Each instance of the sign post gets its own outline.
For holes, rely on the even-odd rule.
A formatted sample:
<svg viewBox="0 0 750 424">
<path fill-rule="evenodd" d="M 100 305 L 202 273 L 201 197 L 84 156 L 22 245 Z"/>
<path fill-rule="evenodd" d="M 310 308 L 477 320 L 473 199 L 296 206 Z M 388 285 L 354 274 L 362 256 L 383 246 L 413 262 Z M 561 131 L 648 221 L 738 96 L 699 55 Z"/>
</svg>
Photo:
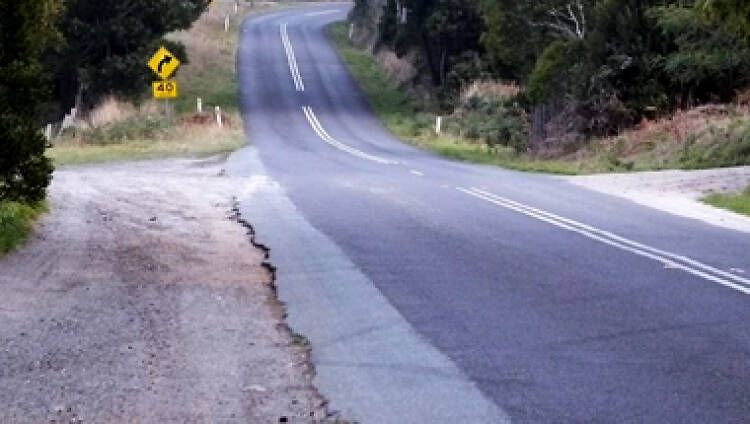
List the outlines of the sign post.
<svg viewBox="0 0 750 424">
<path fill-rule="evenodd" d="M 160 78 L 160 81 L 156 81 L 152 83 L 152 89 L 153 97 L 158 100 L 165 100 L 165 104 L 167 124 L 170 125 L 169 108 L 169 99 L 178 98 L 178 85 L 176 81 L 169 79 L 174 73 L 180 65 L 180 60 L 162 45 L 151 58 L 148 63 L 149 68 Z"/>
</svg>

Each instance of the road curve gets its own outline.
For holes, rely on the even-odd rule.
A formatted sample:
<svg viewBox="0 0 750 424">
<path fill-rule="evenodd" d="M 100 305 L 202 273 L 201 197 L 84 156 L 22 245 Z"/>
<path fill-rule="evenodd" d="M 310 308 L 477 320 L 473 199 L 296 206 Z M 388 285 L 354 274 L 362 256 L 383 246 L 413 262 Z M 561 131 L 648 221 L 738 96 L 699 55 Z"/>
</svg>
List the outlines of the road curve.
<svg viewBox="0 0 750 424">
<path fill-rule="evenodd" d="M 323 3 L 273 13 L 247 21 L 242 28 L 237 67 L 247 131 L 253 145 L 231 156 L 229 171 L 253 181 L 240 198 L 242 212 L 271 250 L 271 260 L 278 268 L 279 296 L 288 304 L 290 326 L 311 338 L 318 387 L 345 416 L 365 422 L 647 422 L 670 423 L 743 422 L 750 416 L 750 255 L 747 235 L 666 214 L 578 187 L 552 177 L 447 161 L 398 142 L 377 120 L 325 36 L 324 26 L 345 16 L 349 4 Z"/>
</svg>

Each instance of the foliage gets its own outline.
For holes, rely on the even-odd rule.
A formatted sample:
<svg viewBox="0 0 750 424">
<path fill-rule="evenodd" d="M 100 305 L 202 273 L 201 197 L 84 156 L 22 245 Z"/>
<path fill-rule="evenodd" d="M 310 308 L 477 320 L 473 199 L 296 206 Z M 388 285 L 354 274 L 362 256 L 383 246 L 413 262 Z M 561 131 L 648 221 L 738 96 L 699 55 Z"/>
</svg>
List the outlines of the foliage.
<svg viewBox="0 0 750 424">
<path fill-rule="evenodd" d="M 44 198 L 52 174 L 52 166 L 44 154 L 46 142 L 40 131 L 38 121 L 41 106 L 47 95 L 46 74 L 37 59 L 42 51 L 55 37 L 54 32 L 49 30 L 54 17 L 56 3 L 50 1 L 28 0 L 3 0 L 0 4 L 0 105 L 0 201 L 38 202 Z"/>
<path fill-rule="evenodd" d="M 703 134 L 694 135 L 686 141 L 680 161 L 683 168 L 694 169 L 746 165 L 750 164 L 750 124 L 747 120 L 735 119 L 725 128 L 719 128 L 713 127 Z"/>
<path fill-rule="evenodd" d="M 563 130 L 584 136 L 612 135 L 639 122 L 646 114 L 663 113 L 708 102 L 729 101 L 738 89 L 746 85 L 750 76 L 750 17 L 750 3 L 736 0 L 386 0 L 380 25 L 381 41 L 399 54 L 415 50 L 422 53 L 426 66 L 422 69 L 431 75 L 443 109 L 450 110 L 458 105 L 460 88 L 477 78 L 489 77 L 516 80 L 527 88 L 523 96 L 530 113 L 541 107 L 546 111 L 538 115 L 532 127 L 542 129 L 554 121 L 568 123 Z M 370 4 L 362 0 L 358 8 Z M 547 116 L 554 110 L 557 116 Z"/>
<path fill-rule="evenodd" d="M 729 30 L 739 32 L 747 36 L 750 35 L 750 2 L 743 0 L 699 0 L 696 5 L 703 15 L 709 18 L 714 22 L 722 25 Z"/>
<path fill-rule="evenodd" d="M 35 218 L 46 210 L 46 206 L 44 202 L 31 206 L 22 203 L 14 202 L 0 201 L 0 256 L 10 251 L 21 242 L 27 238 L 32 229 L 32 224 Z"/>
<path fill-rule="evenodd" d="M 428 71 L 434 84 L 444 90 L 443 96 L 447 98 L 455 97 L 461 85 L 465 71 L 475 65 L 481 49 L 479 42 L 483 26 L 478 6 L 478 0 L 403 0 L 399 2 L 395 0 L 386 0 L 379 26 L 380 39 L 381 43 L 395 50 L 399 56 L 415 49 L 423 53 Z"/>
<path fill-rule="evenodd" d="M 525 112 L 513 99 L 484 97 L 475 96 L 467 99 L 456 112 L 447 128 L 461 135 L 470 140 L 481 140 L 491 149 L 501 146 L 512 148 L 515 152 L 522 152 L 526 150 L 528 131 L 528 120 Z"/>
</svg>

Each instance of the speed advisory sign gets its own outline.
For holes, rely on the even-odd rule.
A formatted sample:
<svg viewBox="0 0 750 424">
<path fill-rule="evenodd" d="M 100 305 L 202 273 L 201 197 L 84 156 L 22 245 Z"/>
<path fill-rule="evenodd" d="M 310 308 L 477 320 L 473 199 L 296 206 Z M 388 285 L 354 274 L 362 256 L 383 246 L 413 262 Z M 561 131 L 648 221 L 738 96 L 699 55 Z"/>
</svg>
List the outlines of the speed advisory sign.
<svg viewBox="0 0 750 424">
<path fill-rule="evenodd" d="M 169 99 L 178 97 L 178 86 L 176 81 L 158 81 L 153 83 L 153 97 L 157 99 Z"/>
</svg>

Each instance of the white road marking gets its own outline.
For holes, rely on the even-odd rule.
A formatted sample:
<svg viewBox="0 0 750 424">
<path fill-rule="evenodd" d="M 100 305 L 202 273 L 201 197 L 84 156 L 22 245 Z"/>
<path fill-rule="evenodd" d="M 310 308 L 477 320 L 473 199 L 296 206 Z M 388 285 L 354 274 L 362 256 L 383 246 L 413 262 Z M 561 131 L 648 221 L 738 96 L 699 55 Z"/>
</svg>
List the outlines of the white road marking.
<svg viewBox="0 0 750 424">
<path fill-rule="evenodd" d="M 332 14 L 339 12 L 336 10 L 325 10 L 327 11 L 311 12 L 306 14 L 303 16 L 310 17 L 325 15 Z"/>
<path fill-rule="evenodd" d="M 280 35 L 287 57 L 291 76 L 295 85 L 295 89 L 300 92 L 305 91 L 304 83 L 300 74 L 293 47 L 289 38 L 287 30 L 287 23 L 282 23 L 280 27 Z"/>
<path fill-rule="evenodd" d="M 322 126 L 311 107 L 305 105 L 302 109 L 308 121 L 315 132 L 323 141 L 334 147 L 357 157 L 375 162 L 386 165 L 393 165 L 399 163 L 390 160 L 371 155 L 349 146 L 331 137 Z"/>
<path fill-rule="evenodd" d="M 421 172 L 416 170 L 410 170 L 410 173 L 417 176 L 424 176 L 424 173 Z"/>
<path fill-rule="evenodd" d="M 582 223 L 553 214 L 494 194 L 474 187 L 469 189 L 457 187 L 459 191 L 494 204 L 523 214 L 539 220 L 579 234 L 583 236 L 634 254 L 654 260 L 663 264 L 665 268 L 678 269 L 699 277 L 739 291 L 745 294 L 750 294 L 750 280 L 721 270 L 686 257 L 652 247 Z"/>
</svg>

